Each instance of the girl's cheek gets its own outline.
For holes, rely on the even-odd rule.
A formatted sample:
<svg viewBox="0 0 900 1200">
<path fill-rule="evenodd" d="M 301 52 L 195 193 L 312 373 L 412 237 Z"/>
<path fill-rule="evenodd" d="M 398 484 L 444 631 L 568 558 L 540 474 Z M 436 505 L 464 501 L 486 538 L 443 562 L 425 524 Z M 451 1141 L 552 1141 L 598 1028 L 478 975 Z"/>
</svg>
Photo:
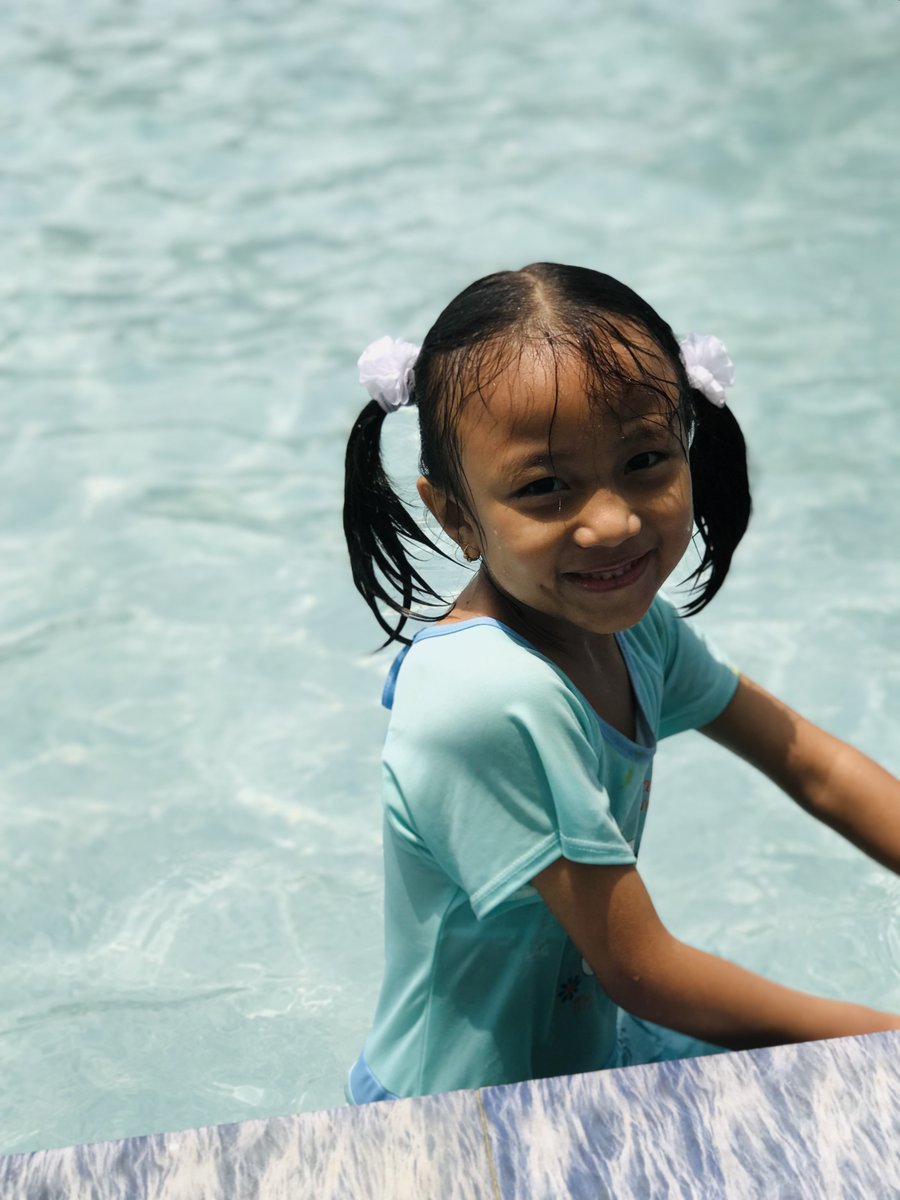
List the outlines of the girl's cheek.
<svg viewBox="0 0 900 1200">
<path fill-rule="evenodd" d="M 538 547 L 538 541 L 532 534 L 522 533 L 508 535 L 497 532 L 495 544 L 501 551 L 513 557 L 531 555 Z"/>
</svg>

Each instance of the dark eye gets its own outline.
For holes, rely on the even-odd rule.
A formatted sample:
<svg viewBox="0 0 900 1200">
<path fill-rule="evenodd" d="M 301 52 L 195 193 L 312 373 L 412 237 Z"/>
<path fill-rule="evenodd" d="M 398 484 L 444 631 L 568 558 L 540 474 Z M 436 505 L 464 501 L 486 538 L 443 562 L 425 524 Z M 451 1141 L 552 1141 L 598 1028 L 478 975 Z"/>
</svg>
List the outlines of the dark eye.
<svg viewBox="0 0 900 1200">
<path fill-rule="evenodd" d="M 533 481 L 526 485 L 517 492 L 517 496 L 521 497 L 540 496 L 548 495 L 563 489 L 564 485 L 562 480 L 557 477 L 547 476 Z"/>
<path fill-rule="evenodd" d="M 668 460 L 670 456 L 667 452 L 652 450 L 643 452 L 634 456 L 628 460 L 626 470 L 631 471 L 641 471 L 655 466 Z"/>
</svg>

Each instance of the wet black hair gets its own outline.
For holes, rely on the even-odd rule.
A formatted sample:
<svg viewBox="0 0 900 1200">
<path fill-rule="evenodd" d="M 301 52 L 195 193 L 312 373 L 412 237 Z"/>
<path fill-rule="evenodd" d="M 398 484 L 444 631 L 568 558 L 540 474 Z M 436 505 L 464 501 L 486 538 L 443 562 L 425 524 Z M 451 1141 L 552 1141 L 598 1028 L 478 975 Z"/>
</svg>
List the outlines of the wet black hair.
<svg viewBox="0 0 900 1200">
<path fill-rule="evenodd" d="M 449 303 L 429 330 L 415 364 L 412 398 L 418 413 L 421 443 L 420 469 L 434 488 L 459 502 L 469 512 L 457 427 L 463 407 L 531 345 L 548 350 L 555 360 L 573 353 L 584 364 L 586 391 L 591 401 L 616 402 L 636 381 L 662 395 L 681 431 L 689 458 L 695 524 L 703 547 L 698 567 L 687 577 L 697 593 L 682 613 L 690 617 L 705 607 L 724 584 L 734 553 L 748 525 L 751 508 L 745 441 L 730 407 L 717 408 L 690 385 L 672 328 L 639 295 L 612 277 L 583 267 L 538 262 L 518 271 L 498 272 L 474 282 Z M 383 465 L 380 440 L 385 413 L 374 399 L 362 409 L 351 431 L 346 451 L 344 525 L 354 583 L 390 641 L 409 642 L 402 632 L 408 618 L 439 620 L 448 605 L 418 570 L 419 548 L 449 557 L 420 526 L 397 495 Z M 671 383 L 646 345 L 648 336 L 675 375 L 679 398 L 671 400 Z"/>
</svg>

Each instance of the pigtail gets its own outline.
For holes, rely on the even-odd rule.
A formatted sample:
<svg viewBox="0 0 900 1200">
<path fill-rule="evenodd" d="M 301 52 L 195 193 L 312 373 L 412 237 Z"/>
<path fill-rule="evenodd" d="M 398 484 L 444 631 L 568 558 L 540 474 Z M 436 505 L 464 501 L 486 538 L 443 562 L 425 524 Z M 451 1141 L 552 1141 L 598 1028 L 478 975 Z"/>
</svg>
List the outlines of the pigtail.
<svg viewBox="0 0 900 1200">
<path fill-rule="evenodd" d="M 386 411 L 373 399 L 360 413 L 351 431 L 346 449 L 343 521 L 354 584 L 388 637 L 383 647 L 395 640 L 407 644 L 410 640 L 401 633 L 414 603 L 434 607 L 446 603 L 413 566 L 405 543 L 413 542 L 439 553 L 443 553 L 421 530 L 396 494 L 384 469 L 381 452 L 381 430 Z M 399 615 L 399 620 L 392 626 L 380 609 L 382 603 Z"/>
<path fill-rule="evenodd" d="M 747 528 L 751 512 L 751 502 L 745 441 L 739 425 L 729 406 L 717 407 L 693 389 L 694 408 L 696 416 L 689 456 L 693 493 L 694 519 L 704 547 L 700 564 L 688 578 L 699 585 L 702 579 L 702 591 L 685 609 L 683 615 L 691 617 L 706 607 L 720 589 L 727 575 L 733 555 Z"/>
</svg>

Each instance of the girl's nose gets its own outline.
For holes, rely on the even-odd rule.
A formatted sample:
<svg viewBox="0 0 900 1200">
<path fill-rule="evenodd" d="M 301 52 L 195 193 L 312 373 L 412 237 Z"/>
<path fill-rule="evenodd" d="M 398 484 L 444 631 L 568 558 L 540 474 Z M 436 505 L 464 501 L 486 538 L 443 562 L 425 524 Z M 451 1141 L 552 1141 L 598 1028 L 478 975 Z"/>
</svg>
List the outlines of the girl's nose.
<svg viewBox="0 0 900 1200">
<path fill-rule="evenodd" d="M 625 497 L 613 491 L 603 490 L 593 494 L 577 515 L 573 538 L 578 545 L 586 548 L 597 545 L 617 546 L 640 532 L 641 522 L 637 513 Z"/>
</svg>

